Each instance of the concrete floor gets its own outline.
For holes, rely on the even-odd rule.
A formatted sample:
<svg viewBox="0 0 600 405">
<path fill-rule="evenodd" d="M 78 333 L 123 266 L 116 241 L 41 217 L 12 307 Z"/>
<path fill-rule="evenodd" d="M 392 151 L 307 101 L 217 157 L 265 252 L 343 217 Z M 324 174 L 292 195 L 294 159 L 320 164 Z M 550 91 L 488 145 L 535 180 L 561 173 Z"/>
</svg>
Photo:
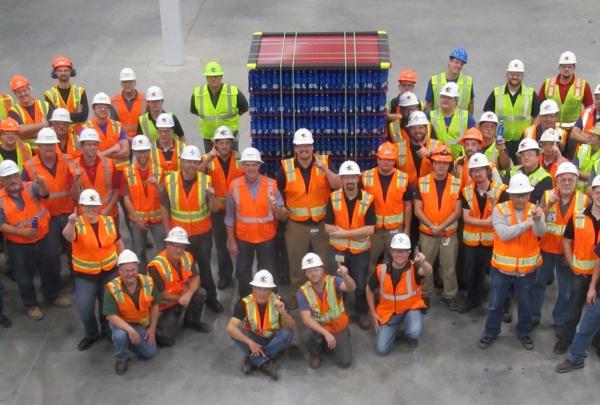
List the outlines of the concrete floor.
<svg viewBox="0 0 600 405">
<path fill-rule="evenodd" d="M 164 88 L 167 109 L 177 113 L 191 141 L 199 145 L 195 118 L 187 112 L 192 87 L 202 82 L 202 65 L 212 58 L 223 63 L 226 80 L 247 88 L 245 63 L 253 31 L 295 31 L 385 30 L 389 33 L 393 66 L 390 83 L 402 67 L 412 66 L 419 75 L 417 94 L 423 97 L 427 77 L 444 69 L 450 48 L 465 46 L 471 59 L 465 70 L 475 78 L 476 116 L 492 86 L 503 82 L 505 66 L 510 59 L 522 58 L 527 66 L 526 82 L 537 88 L 545 76 L 555 74 L 558 55 L 568 49 L 577 53 L 579 74 L 594 85 L 600 81 L 597 65 L 598 45 L 597 2 L 588 0 L 566 2 L 533 0 L 525 3 L 514 0 L 487 4 L 460 0 L 450 3 L 443 1 L 399 2 L 339 1 L 320 2 L 313 0 L 303 2 L 182 0 L 182 11 L 186 66 L 176 68 L 163 66 L 158 2 L 141 0 L 89 2 L 55 0 L 51 2 L 5 0 L 0 3 L 0 89 L 6 91 L 10 75 L 18 72 L 29 76 L 38 95 L 52 83 L 48 73 L 51 59 L 60 53 L 73 57 L 78 71 L 77 81 L 88 89 L 88 97 L 101 90 L 113 95 L 118 89 L 118 71 L 126 65 L 135 68 L 141 90 L 155 84 Z M 273 399 L 281 403 L 329 402 L 490 404 L 499 403 L 537 404 L 542 403 L 595 402 L 600 363 L 592 353 L 584 370 L 560 377 L 552 369 L 564 357 L 551 354 L 554 342 L 549 311 L 555 290 L 548 294 L 542 325 L 534 332 L 536 351 L 523 351 L 512 328 L 505 325 L 501 338 L 486 353 L 475 347 L 483 326 L 483 311 L 463 316 L 445 311 L 437 298 L 425 321 L 425 332 L 416 351 L 402 345 L 390 355 L 381 359 L 373 353 L 371 335 L 352 326 L 355 363 L 350 370 L 338 370 L 327 360 L 319 371 L 307 368 L 306 360 L 282 359 L 280 381 L 275 384 L 262 375 L 242 376 L 239 370 L 241 354 L 222 329 L 229 316 L 206 314 L 216 332 L 206 335 L 185 331 L 174 348 L 163 350 L 150 362 L 133 361 L 126 377 L 115 376 L 110 344 L 104 341 L 83 354 L 75 350 L 83 331 L 74 310 L 49 309 L 43 322 L 31 321 L 23 314 L 14 283 L 1 276 L 8 291 L 5 297 L 6 312 L 14 321 L 13 329 L 0 329 L 0 403 L 22 404 L 169 403 L 263 403 Z M 219 295 L 231 307 L 231 289 Z M 242 134 L 247 134 L 249 123 L 247 116 L 242 122 Z M 248 145 L 248 138 L 242 135 L 241 147 Z"/>
</svg>

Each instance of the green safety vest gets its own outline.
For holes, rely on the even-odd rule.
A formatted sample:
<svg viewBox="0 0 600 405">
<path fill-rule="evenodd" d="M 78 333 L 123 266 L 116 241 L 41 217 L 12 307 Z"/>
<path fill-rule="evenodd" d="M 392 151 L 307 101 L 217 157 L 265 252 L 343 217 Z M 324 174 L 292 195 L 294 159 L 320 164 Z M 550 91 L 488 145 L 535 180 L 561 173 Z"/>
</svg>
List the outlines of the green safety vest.
<svg viewBox="0 0 600 405">
<path fill-rule="evenodd" d="M 531 186 L 534 187 L 539 183 L 546 178 L 551 176 L 542 166 L 538 166 L 538 168 L 534 171 L 528 175 L 528 178 Z M 522 165 L 516 165 L 511 168 L 509 172 L 511 177 L 517 173 L 521 173 L 526 174 L 522 170 Z"/>
<path fill-rule="evenodd" d="M 451 150 L 453 159 L 455 159 L 463 153 L 463 148 L 459 141 L 466 130 L 468 126 L 468 111 L 459 109 L 456 109 L 454 113 L 449 127 L 446 127 L 444 117 L 440 110 L 432 110 L 430 113 L 430 121 L 435 131 L 437 139 L 445 143 Z"/>
<path fill-rule="evenodd" d="M 598 173 L 598 165 L 600 161 L 600 148 L 593 152 L 591 146 L 587 144 L 580 144 L 577 151 L 578 167 L 581 171 L 586 174 L 591 175 L 593 168 L 597 175 Z M 587 187 L 587 183 L 584 181 L 578 181 L 577 189 L 581 191 L 585 191 Z"/>
<path fill-rule="evenodd" d="M 146 112 L 140 116 L 138 120 L 143 134 L 147 136 L 151 141 L 151 142 L 155 142 L 158 138 L 158 131 L 155 125 L 150 118 L 150 112 Z M 174 113 L 168 113 L 172 118 Z M 175 139 L 175 135 L 174 136 Z"/>
<path fill-rule="evenodd" d="M 579 119 L 582 109 L 582 104 L 586 85 L 586 81 L 580 78 L 574 77 L 574 82 L 570 87 L 563 103 L 561 99 L 556 77 L 546 78 L 545 85 L 545 89 L 544 93 L 547 99 L 552 99 L 556 101 L 560 109 L 559 118 L 559 122 L 564 123 L 574 123 Z"/>
<path fill-rule="evenodd" d="M 456 81 L 459 89 L 459 97 L 457 107 L 460 109 L 467 110 L 472 100 L 471 97 L 472 93 L 473 81 L 472 76 L 465 75 L 460 72 Z M 447 82 L 445 72 L 440 73 L 442 74 L 431 76 L 431 83 L 433 95 L 433 104 L 432 109 L 439 109 L 439 94 L 440 90 Z"/>
<path fill-rule="evenodd" d="M 225 125 L 229 127 L 234 133 L 239 130 L 239 112 L 237 104 L 238 87 L 227 84 L 223 84 L 216 107 L 213 105 L 207 85 L 195 87 L 193 95 L 195 108 L 199 117 L 199 130 L 202 137 L 209 140 L 213 138 L 214 133 L 219 126 Z"/>
<path fill-rule="evenodd" d="M 512 104 L 510 95 L 506 93 L 506 83 L 505 85 L 494 88 L 495 108 L 495 112 L 499 120 L 504 122 L 504 139 L 508 141 L 517 141 L 520 139 L 524 129 L 532 124 L 532 109 L 534 90 L 532 87 L 522 86 L 514 104 Z"/>
<path fill-rule="evenodd" d="M 12 97 L 8 94 L 0 94 L 0 120 L 5 119 L 8 115 L 8 111 L 10 110 L 14 103 Z"/>
</svg>

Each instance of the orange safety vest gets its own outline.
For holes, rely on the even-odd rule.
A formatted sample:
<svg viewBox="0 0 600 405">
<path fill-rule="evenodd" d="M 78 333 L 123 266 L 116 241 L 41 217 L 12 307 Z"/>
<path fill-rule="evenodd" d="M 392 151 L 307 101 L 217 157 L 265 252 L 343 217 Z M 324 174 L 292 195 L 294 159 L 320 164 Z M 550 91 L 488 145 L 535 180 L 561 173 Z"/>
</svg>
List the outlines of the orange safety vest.
<svg viewBox="0 0 600 405">
<path fill-rule="evenodd" d="M 241 300 L 245 306 L 246 315 L 243 321 L 243 327 L 246 331 L 250 331 L 256 335 L 266 338 L 270 338 L 281 328 L 280 315 L 277 311 L 274 302 L 274 294 L 271 292 L 268 299 L 263 317 L 260 316 L 259 305 L 253 292 Z"/>
<path fill-rule="evenodd" d="M 330 275 L 325 275 L 324 286 L 322 298 L 320 298 L 309 281 L 302 285 L 300 289 L 306 300 L 310 310 L 312 318 L 321 324 L 321 326 L 331 333 L 337 333 L 346 329 L 349 323 L 349 319 L 344 307 L 343 294 L 338 295 L 335 284 L 335 277 Z"/>
<path fill-rule="evenodd" d="M 539 166 L 541 167 L 549 173 L 552 179 L 554 185 L 555 183 L 556 185 L 556 171 L 558 167 L 559 164 L 557 160 L 555 159 L 551 162 L 549 166 L 546 166 L 544 162 L 543 155 L 540 155 L 538 158 Z"/>
<path fill-rule="evenodd" d="M 363 190 L 361 192 L 360 200 L 356 202 L 352 216 L 350 221 L 350 219 L 343 189 L 339 189 L 331 193 L 330 197 L 336 225 L 346 230 L 357 229 L 365 226 L 365 216 L 374 199 L 373 195 Z M 370 249 L 370 239 L 368 236 L 361 239 L 341 238 L 330 235 L 329 242 L 331 246 L 340 251 L 344 251 L 348 250 L 353 254 L 358 254 L 366 251 Z"/>
<path fill-rule="evenodd" d="M 376 308 L 376 313 L 380 318 L 382 324 L 386 324 L 394 314 L 402 314 L 410 310 L 415 310 L 427 307 L 426 306 L 422 297 L 421 285 L 416 282 L 416 275 L 413 263 L 411 261 L 409 270 L 403 271 L 400 279 L 394 289 L 392 282 L 392 278 L 385 263 L 377 265 L 375 274 L 379 282 L 380 300 Z"/>
<path fill-rule="evenodd" d="M 537 125 L 532 125 L 526 128 L 523 133 L 523 138 L 531 138 L 537 141 L 537 131 L 540 126 L 539 124 Z M 566 147 L 568 139 L 568 133 L 562 128 L 557 124 L 555 129 L 559 132 L 559 143 Z M 540 135 L 541 137 L 541 132 Z"/>
<path fill-rule="evenodd" d="M 80 157 L 82 155 L 82 151 L 77 148 L 77 140 L 78 136 L 74 128 L 70 127 L 68 131 L 65 145 L 67 149 L 63 152 L 58 143 L 56 146 L 56 150 L 57 154 L 61 154 L 65 153 L 67 155 L 72 159 Z"/>
<path fill-rule="evenodd" d="M 546 216 L 546 231 L 539 242 L 541 251 L 548 253 L 560 255 L 563 255 L 562 239 L 564 231 L 568 222 L 572 217 L 576 213 L 582 212 L 588 206 L 588 196 L 577 190 L 576 190 L 570 201 L 569 205 L 565 214 L 563 215 L 559 207 L 558 201 L 551 205 Z M 550 197 L 555 193 L 554 189 L 544 191 L 543 200 L 546 206 L 548 206 Z"/>
<path fill-rule="evenodd" d="M 17 157 L 17 165 L 21 171 L 23 170 L 24 164 L 32 158 L 32 153 L 31 146 L 27 143 L 17 139 L 16 147 Z M 0 156 L 0 162 L 4 160 L 1 154 Z"/>
<path fill-rule="evenodd" d="M 83 124 L 83 128 L 92 128 L 96 130 L 100 138 L 100 144 L 98 148 L 99 151 L 104 151 L 117 144 L 122 130 L 121 122 L 108 118 L 106 125 L 106 132 L 102 131 L 99 124 L 95 118 L 91 118 Z M 128 158 L 121 158 L 117 159 L 113 159 L 115 164 L 115 168 L 120 171 L 124 170 L 130 163 Z"/>
<path fill-rule="evenodd" d="M 593 105 L 588 107 L 583 111 L 581 115 L 582 125 L 583 126 L 582 131 L 585 133 L 589 133 L 594 126 L 595 124 L 596 110 L 594 106 Z"/>
<path fill-rule="evenodd" d="M 44 94 L 46 98 L 54 108 L 65 108 L 71 113 L 75 113 L 81 104 L 84 91 L 84 88 L 76 84 L 72 84 L 69 89 L 69 94 L 66 103 L 63 99 L 57 85 L 51 86 Z M 81 123 L 74 123 L 69 126 L 77 131 L 80 131 L 81 127 Z"/>
<path fill-rule="evenodd" d="M 469 158 L 466 157 L 466 155 L 461 155 L 454 163 L 454 176 L 461 179 L 461 185 L 465 185 L 471 182 L 470 171 L 469 173 L 468 164 Z M 491 161 L 490 162 L 490 167 L 492 170 L 496 169 L 496 163 Z"/>
<path fill-rule="evenodd" d="M 136 90 L 136 96 L 131 106 L 131 109 L 128 108 L 122 92 L 117 93 L 111 97 L 111 102 L 119 121 L 122 124 L 128 138 L 131 138 L 137 135 L 138 118 L 143 114 L 146 109 L 146 103 L 145 96 L 140 92 Z"/>
<path fill-rule="evenodd" d="M 213 187 L 215 191 L 215 197 L 220 211 L 221 210 L 225 210 L 226 206 L 226 197 L 229 186 L 234 179 L 243 176 L 244 172 L 238 160 L 237 153 L 233 151 L 230 160 L 230 166 L 227 175 L 225 174 L 222 166 L 218 158 L 216 157 L 209 162 L 207 166 L 207 173 L 212 179 Z"/>
<path fill-rule="evenodd" d="M 387 192 L 385 199 L 384 197 L 379 174 L 377 167 L 363 172 L 362 181 L 365 191 L 373 195 L 374 199 L 376 219 L 376 228 L 381 228 L 391 230 L 401 228 L 404 224 L 404 195 L 407 190 L 408 184 L 408 178 L 407 174 L 397 169 L 394 169 Z"/>
<path fill-rule="evenodd" d="M 140 285 L 137 305 L 133 300 L 131 296 L 126 290 L 121 277 L 117 277 L 106 284 L 106 288 L 116 301 L 118 314 L 127 323 L 139 324 L 143 326 L 148 326 L 150 322 L 150 310 L 153 303 L 153 297 L 152 293 L 154 286 L 152 278 L 138 273 L 137 281 Z"/>
<path fill-rule="evenodd" d="M 202 234 L 211 230 L 212 226 L 209 207 L 207 201 L 207 188 L 211 187 L 211 177 L 203 173 L 197 173 L 197 180 L 187 194 L 183 185 L 183 179 L 180 172 L 171 172 L 164 179 L 166 193 L 170 203 L 170 227 L 180 226 L 185 229 L 189 236 Z"/>
<path fill-rule="evenodd" d="M 31 227 L 33 219 L 37 217 L 38 225 L 38 234 L 34 237 L 25 237 L 10 233 L 5 233 L 5 238 L 12 242 L 22 244 L 32 244 L 37 242 L 45 237 L 49 230 L 49 223 L 50 217 L 49 213 L 39 199 L 34 196 L 33 191 L 33 182 L 24 182 L 20 195 L 24 203 L 23 209 L 18 208 L 14 201 L 4 189 L 0 189 L 0 208 L 4 211 L 5 221 L 7 224 L 16 227 Z"/>
<path fill-rule="evenodd" d="M 526 274 L 533 271 L 542 264 L 538 239 L 531 227 L 518 236 L 508 241 L 503 241 L 496 232 L 494 235 L 493 250 L 491 265 L 503 273 L 512 274 Z M 496 206 L 500 213 L 505 216 L 510 213 L 510 217 L 509 225 L 516 225 L 518 221 L 511 201 L 507 201 Z M 523 210 L 522 223 L 530 216 L 534 205 L 528 202 Z"/>
<path fill-rule="evenodd" d="M 102 204 L 102 208 L 106 207 L 113 193 L 113 187 L 112 180 L 115 168 L 112 160 L 103 157 L 99 157 L 96 164 L 97 165 L 95 178 L 93 184 L 89 177 L 86 170 L 82 167 L 82 174 L 80 180 L 83 189 L 91 188 L 97 191 L 100 196 Z M 118 214 L 118 205 L 115 204 L 111 213 L 111 216 L 116 217 Z M 84 166 L 75 160 L 74 165 L 74 170 L 79 165 Z"/>
<path fill-rule="evenodd" d="M 145 180 L 141 179 L 140 171 L 137 164 L 132 164 L 124 170 L 123 174 L 126 180 L 128 186 L 130 199 L 135 211 L 136 217 L 129 217 L 133 221 L 138 221 L 143 222 L 156 223 L 161 221 L 159 184 L 161 181 L 160 167 L 156 166 L 149 162 L 150 175 L 155 179 L 156 184 L 150 184 Z"/>
<path fill-rule="evenodd" d="M 441 203 L 438 203 L 438 194 L 436 188 L 436 182 L 432 174 L 418 178 L 418 187 L 423 205 L 423 211 L 427 218 L 435 225 L 440 225 L 453 213 L 456 206 L 459 202 L 461 185 L 460 179 L 450 174 L 447 175 Z M 442 231 L 445 238 L 452 235 L 457 231 L 458 221 L 455 221 Z M 419 227 L 420 231 L 428 235 L 432 235 L 431 230 L 422 222 Z"/>
<path fill-rule="evenodd" d="M 431 173 L 433 169 L 431 161 L 428 157 L 422 157 L 418 173 L 417 171 L 415 162 L 414 162 L 410 147 L 410 141 L 406 140 L 402 140 L 396 144 L 398 151 L 398 169 L 408 175 L 409 184 L 412 186 L 416 186 L 418 179 Z M 425 141 L 425 148 L 431 153 L 441 144 L 439 141 L 430 138 Z"/>
<path fill-rule="evenodd" d="M 258 180 L 259 182 L 258 191 L 255 198 L 251 194 L 244 175 L 233 180 L 229 186 L 229 192 L 235 205 L 235 234 L 238 239 L 247 242 L 256 244 L 271 240 L 276 236 L 277 230 L 277 221 L 271 208 L 269 201 L 269 195 L 274 195 L 277 189 L 276 181 L 261 174 Z"/>
<path fill-rule="evenodd" d="M 27 109 L 20 104 L 16 103 L 12 106 L 10 111 L 15 112 L 20 119 L 21 123 L 25 125 L 32 124 L 36 124 L 41 123 L 48 113 L 49 109 L 49 103 L 41 100 L 35 99 L 34 102 L 34 115 L 32 118 Z M 34 142 L 35 138 L 30 138 L 20 139 L 30 145 L 33 150 L 37 150 L 37 146 Z"/>
<path fill-rule="evenodd" d="M 110 271 L 116 266 L 117 254 L 117 249 L 115 243 L 117 240 L 117 230 L 113 218 L 109 216 L 98 215 L 98 234 L 97 236 L 88 220 L 83 216 L 79 216 L 75 225 L 76 233 L 76 238 L 72 243 L 72 262 L 73 270 L 80 273 L 92 275 L 100 274 L 103 271 Z"/>
<path fill-rule="evenodd" d="M 171 172 L 175 172 L 179 170 L 179 157 L 182 150 L 185 145 L 184 143 L 180 141 L 175 139 L 174 141 L 173 152 L 170 160 L 165 159 L 164 154 L 161 149 L 157 145 L 158 141 L 152 144 L 151 154 L 150 154 L 153 164 L 159 164 L 162 170 L 165 175 Z"/>
<path fill-rule="evenodd" d="M 179 295 L 185 289 L 188 284 L 188 280 L 193 276 L 192 269 L 194 262 L 192 254 L 186 251 L 179 260 L 179 266 L 181 273 L 172 265 L 168 258 L 166 249 L 158 254 L 147 266 L 148 268 L 152 267 L 156 268 L 159 275 L 164 285 L 164 292 L 175 295 Z M 177 305 L 177 302 L 172 302 L 166 303 L 161 300 L 159 304 L 159 308 L 161 311 L 171 307 Z"/>
<path fill-rule="evenodd" d="M 574 232 L 574 237 L 572 245 L 573 249 L 573 260 L 572 269 L 576 274 L 588 276 L 592 274 L 598 259 L 594 251 L 595 246 L 600 242 L 600 234 L 596 236 L 593 220 L 587 215 L 582 212 L 575 212 L 573 216 Z"/>
<path fill-rule="evenodd" d="M 463 233 L 463 241 L 465 245 L 474 247 L 480 245 L 489 247 L 493 245 L 494 235 L 493 225 L 485 226 L 472 225 L 465 223 Z M 482 214 L 476 195 L 477 190 L 475 182 L 471 181 L 468 185 L 463 188 L 462 193 L 465 199 L 470 205 L 470 217 L 481 219 L 486 219 L 490 217 L 494 207 L 492 206 L 489 198 L 487 198 Z M 501 195 L 507 187 L 506 185 L 492 181 L 490 184 L 490 192 L 492 190 L 497 202 Z"/>
<path fill-rule="evenodd" d="M 69 165 L 69 159 L 67 155 L 57 154 L 57 159 L 55 165 L 55 174 L 53 175 L 42 163 L 38 154 L 25 164 L 25 169 L 30 179 L 34 179 L 38 176 L 43 177 L 49 190 L 48 198 L 43 200 L 43 203 L 47 208 L 53 217 L 71 213 L 75 206 L 75 202 L 71 193 L 72 179 L 69 175 L 71 172 Z"/>
<path fill-rule="evenodd" d="M 309 219 L 317 223 L 321 221 L 325 218 L 327 202 L 331 189 L 326 174 L 313 163 L 311 163 L 311 168 L 310 181 L 308 187 L 306 187 L 300 168 L 295 166 L 295 157 L 285 159 L 280 161 L 286 178 L 286 186 L 284 191 L 286 204 L 289 211 L 289 219 L 298 222 L 303 222 Z M 325 167 L 329 166 L 329 155 L 322 155 L 321 158 Z"/>
</svg>

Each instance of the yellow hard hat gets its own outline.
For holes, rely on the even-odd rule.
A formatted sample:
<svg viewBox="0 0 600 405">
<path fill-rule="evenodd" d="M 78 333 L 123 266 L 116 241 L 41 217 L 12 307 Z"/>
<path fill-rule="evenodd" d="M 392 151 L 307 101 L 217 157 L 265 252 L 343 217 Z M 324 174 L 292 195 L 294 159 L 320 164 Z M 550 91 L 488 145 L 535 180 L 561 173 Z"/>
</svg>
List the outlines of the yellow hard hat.
<svg viewBox="0 0 600 405">
<path fill-rule="evenodd" d="M 209 61 L 205 66 L 204 71 L 204 75 L 208 77 L 215 76 L 221 76 L 224 74 L 221 66 L 218 62 L 214 61 Z"/>
</svg>

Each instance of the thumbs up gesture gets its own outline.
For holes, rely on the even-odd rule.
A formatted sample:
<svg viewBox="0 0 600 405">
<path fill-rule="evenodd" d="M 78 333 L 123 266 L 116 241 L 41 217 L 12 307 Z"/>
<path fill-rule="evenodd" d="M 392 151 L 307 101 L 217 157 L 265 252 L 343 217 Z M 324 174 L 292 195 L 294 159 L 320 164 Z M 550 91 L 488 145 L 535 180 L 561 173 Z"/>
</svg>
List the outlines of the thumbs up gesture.
<svg viewBox="0 0 600 405">
<path fill-rule="evenodd" d="M 542 217 L 543 212 L 539 204 L 540 204 L 539 200 L 538 200 L 533 210 L 532 211 L 532 217 L 535 222 L 539 221 Z"/>
<path fill-rule="evenodd" d="M 77 212 L 77 208 L 75 207 L 72 214 L 71 212 L 70 216 L 69 214 L 68 220 L 71 225 L 75 225 L 75 224 L 77 221 L 78 216 Z"/>
</svg>

